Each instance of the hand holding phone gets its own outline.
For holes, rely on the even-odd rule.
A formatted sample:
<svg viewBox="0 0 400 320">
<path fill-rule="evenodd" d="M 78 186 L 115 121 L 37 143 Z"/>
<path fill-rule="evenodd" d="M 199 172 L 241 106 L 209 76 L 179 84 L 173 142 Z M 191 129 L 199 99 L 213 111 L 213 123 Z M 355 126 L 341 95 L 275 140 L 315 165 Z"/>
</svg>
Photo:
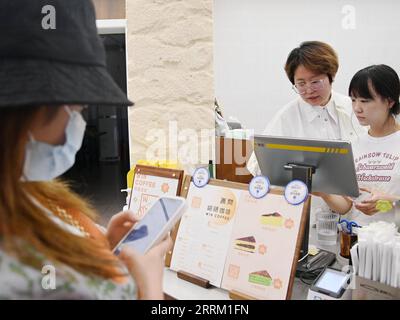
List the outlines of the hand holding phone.
<svg viewBox="0 0 400 320">
<path fill-rule="evenodd" d="M 153 300 L 160 300 L 164 299 L 163 286 L 163 277 L 165 265 L 164 256 L 173 248 L 173 240 L 168 236 L 158 244 L 153 246 L 150 250 L 143 255 L 128 247 L 122 247 L 119 257 L 126 266 L 132 276 L 135 280 L 138 290 L 138 299 Z"/>
<path fill-rule="evenodd" d="M 186 207 L 186 200 L 181 197 L 169 197 L 165 196 L 159 198 L 150 208 L 144 216 L 120 241 L 113 250 L 114 254 L 119 254 L 119 250 L 120 246 L 125 245 L 131 246 L 138 252 L 144 254 L 152 247 L 163 240 L 178 221 L 183 214 Z"/>
</svg>

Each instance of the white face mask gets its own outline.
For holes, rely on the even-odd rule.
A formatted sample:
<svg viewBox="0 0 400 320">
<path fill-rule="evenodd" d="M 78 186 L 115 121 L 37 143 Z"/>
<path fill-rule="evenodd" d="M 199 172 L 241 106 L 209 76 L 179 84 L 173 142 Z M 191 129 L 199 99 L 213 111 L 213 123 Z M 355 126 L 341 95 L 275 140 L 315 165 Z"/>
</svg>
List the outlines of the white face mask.
<svg viewBox="0 0 400 320">
<path fill-rule="evenodd" d="M 23 177 L 26 181 L 49 181 L 61 175 L 73 166 L 76 154 L 81 147 L 86 126 L 86 123 L 79 111 L 72 111 L 67 105 L 65 108 L 70 117 L 66 129 L 66 141 L 64 145 L 51 145 L 43 142 L 37 141 L 31 135 L 30 140 L 26 145 L 25 158 Z"/>
</svg>

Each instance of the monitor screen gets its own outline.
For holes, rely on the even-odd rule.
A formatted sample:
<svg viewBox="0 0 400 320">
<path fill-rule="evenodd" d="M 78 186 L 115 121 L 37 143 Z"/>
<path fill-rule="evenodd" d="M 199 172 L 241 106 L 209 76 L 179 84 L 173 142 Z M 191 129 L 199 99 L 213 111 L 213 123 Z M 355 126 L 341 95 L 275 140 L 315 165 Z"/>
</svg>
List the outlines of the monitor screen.
<svg viewBox="0 0 400 320">
<path fill-rule="evenodd" d="M 326 291 L 332 292 L 338 294 L 345 285 L 348 279 L 349 275 L 340 271 L 333 270 L 328 268 L 325 271 L 320 277 L 315 285 L 315 287 L 322 289 Z"/>
<path fill-rule="evenodd" d="M 297 166 L 313 168 L 315 172 L 312 176 L 312 191 L 318 191 L 330 194 L 344 195 L 354 197 L 359 197 L 359 191 L 351 145 L 348 141 L 307 139 L 303 138 L 276 137 L 263 135 L 254 135 L 254 150 L 262 175 L 267 176 L 272 185 L 285 186 L 294 179 L 290 168 Z"/>
</svg>

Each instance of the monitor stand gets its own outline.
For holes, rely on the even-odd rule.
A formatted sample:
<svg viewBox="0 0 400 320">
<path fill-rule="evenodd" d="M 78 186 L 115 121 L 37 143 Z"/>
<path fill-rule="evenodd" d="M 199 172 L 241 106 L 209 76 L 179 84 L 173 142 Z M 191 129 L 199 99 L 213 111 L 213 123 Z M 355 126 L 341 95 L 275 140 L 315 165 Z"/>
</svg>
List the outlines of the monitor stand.
<svg viewBox="0 0 400 320">
<path fill-rule="evenodd" d="M 330 252 L 322 250 L 315 256 L 308 256 L 309 235 L 310 223 L 310 217 L 311 203 L 307 211 L 306 215 L 306 219 L 303 239 L 299 257 L 299 261 L 296 268 L 296 276 L 299 277 L 302 273 L 307 272 L 314 270 L 322 271 L 324 267 L 331 265 L 336 259 L 336 255 Z M 287 164 L 285 167 L 286 170 L 291 170 L 292 174 L 292 180 L 298 180 L 303 181 L 306 185 L 309 192 L 311 192 L 312 184 L 312 177 L 316 170 L 315 167 L 307 165 L 301 164 Z"/>
<path fill-rule="evenodd" d="M 290 170 L 292 174 L 292 180 L 299 180 L 305 183 L 308 189 L 308 192 L 311 192 L 312 182 L 312 176 L 315 172 L 315 167 L 301 164 L 288 164 L 285 166 L 285 170 Z M 299 257 L 299 260 L 303 259 L 308 253 L 309 234 L 310 214 L 310 210 L 311 204 L 307 209 L 306 217 L 304 233 L 302 244 Z"/>
</svg>

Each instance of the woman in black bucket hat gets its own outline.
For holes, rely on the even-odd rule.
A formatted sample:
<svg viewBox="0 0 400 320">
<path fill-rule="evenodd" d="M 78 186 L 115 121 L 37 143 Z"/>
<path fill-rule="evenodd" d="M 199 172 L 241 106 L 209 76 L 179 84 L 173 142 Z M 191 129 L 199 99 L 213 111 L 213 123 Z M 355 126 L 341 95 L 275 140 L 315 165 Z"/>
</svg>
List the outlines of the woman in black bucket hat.
<svg viewBox="0 0 400 320">
<path fill-rule="evenodd" d="M 97 34 L 94 9 L 90 0 L 0 0 L 0 253 L 0 298 L 13 299 L 100 299 L 104 298 L 115 299 L 162 299 L 162 282 L 163 258 L 171 245 L 171 240 L 167 239 L 144 255 L 124 249 L 117 258 L 110 250 L 127 230 L 131 228 L 135 220 L 130 212 L 122 212 L 112 218 L 104 234 L 93 221 L 94 211 L 85 201 L 71 191 L 65 183 L 55 179 L 69 169 L 75 161 L 75 155 L 81 146 L 86 124 L 80 112 L 86 105 L 97 104 L 108 106 L 128 106 L 132 104 L 114 82 L 106 69 L 104 48 Z"/>
</svg>

